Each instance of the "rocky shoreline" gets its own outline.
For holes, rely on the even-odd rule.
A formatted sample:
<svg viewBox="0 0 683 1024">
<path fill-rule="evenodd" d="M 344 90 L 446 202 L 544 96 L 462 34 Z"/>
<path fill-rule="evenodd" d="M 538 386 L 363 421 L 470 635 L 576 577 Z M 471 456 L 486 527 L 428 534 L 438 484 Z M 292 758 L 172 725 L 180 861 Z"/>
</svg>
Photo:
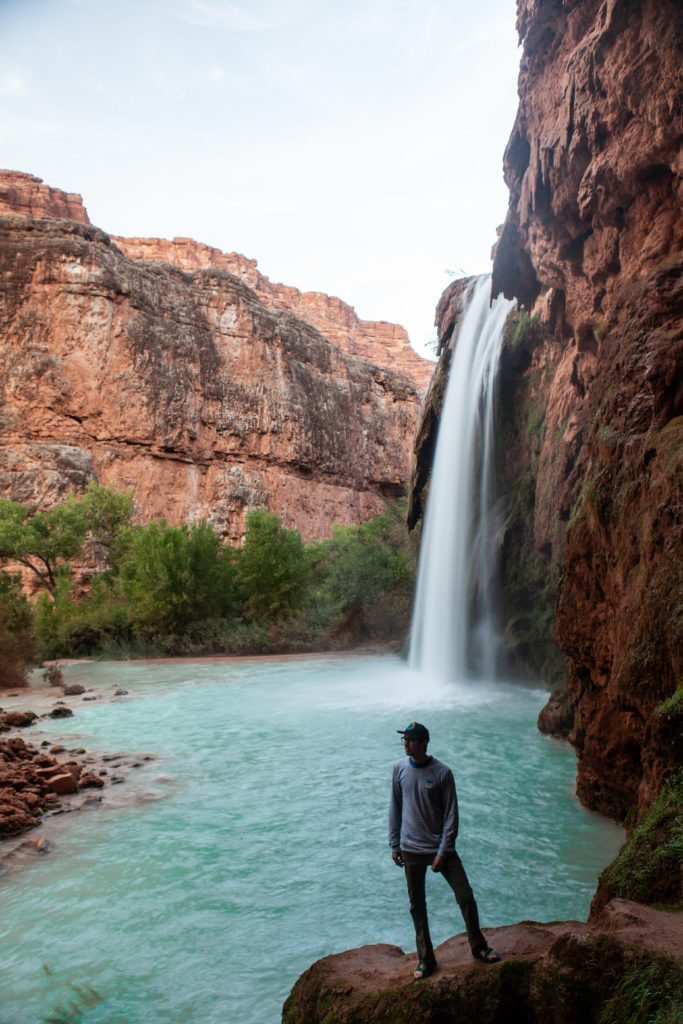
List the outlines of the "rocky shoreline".
<svg viewBox="0 0 683 1024">
<path fill-rule="evenodd" d="M 50 850 L 50 841 L 41 835 L 24 839 L 24 834 L 55 816 L 103 804 L 103 789 L 125 782 L 131 771 L 154 759 L 154 755 L 147 753 L 135 756 L 124 752 L 101 752 L 74 745 L 74 738 L 52 738 L 30 743 L 31 735 L 44 719 L 71 719 L 74 714 L 72 705 L 75 698 L 85 701 L 100 700 L 109 698 L 79 685 L 34 689 L 0 693 L 0 873 L 4 872 L 21 852 L 45 853 Z M 112 691 L 111 700 L 125 697 L 127 692 L 118 688 Z M 29 703 L 40 710 L 26 710 L 24 706 Z"/>
</svg>

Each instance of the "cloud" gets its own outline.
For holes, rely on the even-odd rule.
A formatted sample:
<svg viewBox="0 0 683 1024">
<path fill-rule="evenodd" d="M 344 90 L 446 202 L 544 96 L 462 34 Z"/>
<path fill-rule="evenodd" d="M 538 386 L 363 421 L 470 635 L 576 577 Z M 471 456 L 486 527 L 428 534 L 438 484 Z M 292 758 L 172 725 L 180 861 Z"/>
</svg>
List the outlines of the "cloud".
<svg viewBox="0 0 683 1024">
<path fill-rule="evenodd" d="M 13 71 L 9 71 L 0 76 L 0 95 L 5 96 L 21 96 L 25 95 L 25 88 L 26 78 L 22 74 Z"/>
</svg>

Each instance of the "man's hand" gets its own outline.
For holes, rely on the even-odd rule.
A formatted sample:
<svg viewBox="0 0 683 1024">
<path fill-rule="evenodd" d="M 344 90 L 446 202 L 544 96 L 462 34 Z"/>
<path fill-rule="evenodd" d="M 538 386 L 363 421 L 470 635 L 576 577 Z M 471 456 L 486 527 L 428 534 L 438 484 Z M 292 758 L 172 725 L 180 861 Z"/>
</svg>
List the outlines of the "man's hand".
<svg viewBox="0 0 683 1024">
<path fill-rule="evenodd" d="M 404 865 L 404 860 L 402 854 L 400 850 L 392 850 L 392 859 L 396 865 L 402 868 Z"/>
<path fill-rule="evenodd" d="M 434 872 L 440 872 L 445 863 L 446 858 L 443 855 L 437 854 L 434 859 L 431 865 L 431 870 Z"/>
</svg>

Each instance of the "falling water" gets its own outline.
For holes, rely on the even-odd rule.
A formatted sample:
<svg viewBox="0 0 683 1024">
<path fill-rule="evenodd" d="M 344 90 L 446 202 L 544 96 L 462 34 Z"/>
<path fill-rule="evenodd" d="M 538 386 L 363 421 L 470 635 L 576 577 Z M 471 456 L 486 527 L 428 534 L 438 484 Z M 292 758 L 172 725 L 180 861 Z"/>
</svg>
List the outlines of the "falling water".
<svg viewBox="0 0 683 1024">
<path fill-rule="evenodd" d="M 453 355 L 441 418 L 423 532 L 410 654 L 411 667 L 446 681 L 473 676 L 494 677 L 498 642 L 494 621 L 491 585 L 495 555 L 493 548 L 493 426 L 496 375 L 505 319 L 513 304 L 499 297 L 490 305 L 490 275 L 477 279 L 462 320 Z"/>
</svg>

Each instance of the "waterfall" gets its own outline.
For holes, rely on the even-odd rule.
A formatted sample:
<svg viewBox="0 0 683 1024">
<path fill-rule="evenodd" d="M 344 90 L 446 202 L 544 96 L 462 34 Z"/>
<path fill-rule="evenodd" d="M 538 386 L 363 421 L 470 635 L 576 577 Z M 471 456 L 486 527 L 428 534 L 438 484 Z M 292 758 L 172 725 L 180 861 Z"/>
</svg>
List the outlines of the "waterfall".
<svg viewBox="0 0 683 1024">
<path fill-rule="evenodd" d="M 499 642 L 495 629 L 492 584 L 495 563 L 494 522 L 494 409 L 496 374 L 505 321 L 513 303 L 499 297 L 489 305 L 491 277 L 478 278 L 462 318 L 453 354 L 439 428 L 422 536 L 410 654 L 410 666 L 444 681 L 476 676 L 494 678 Z"/>
</svg>

